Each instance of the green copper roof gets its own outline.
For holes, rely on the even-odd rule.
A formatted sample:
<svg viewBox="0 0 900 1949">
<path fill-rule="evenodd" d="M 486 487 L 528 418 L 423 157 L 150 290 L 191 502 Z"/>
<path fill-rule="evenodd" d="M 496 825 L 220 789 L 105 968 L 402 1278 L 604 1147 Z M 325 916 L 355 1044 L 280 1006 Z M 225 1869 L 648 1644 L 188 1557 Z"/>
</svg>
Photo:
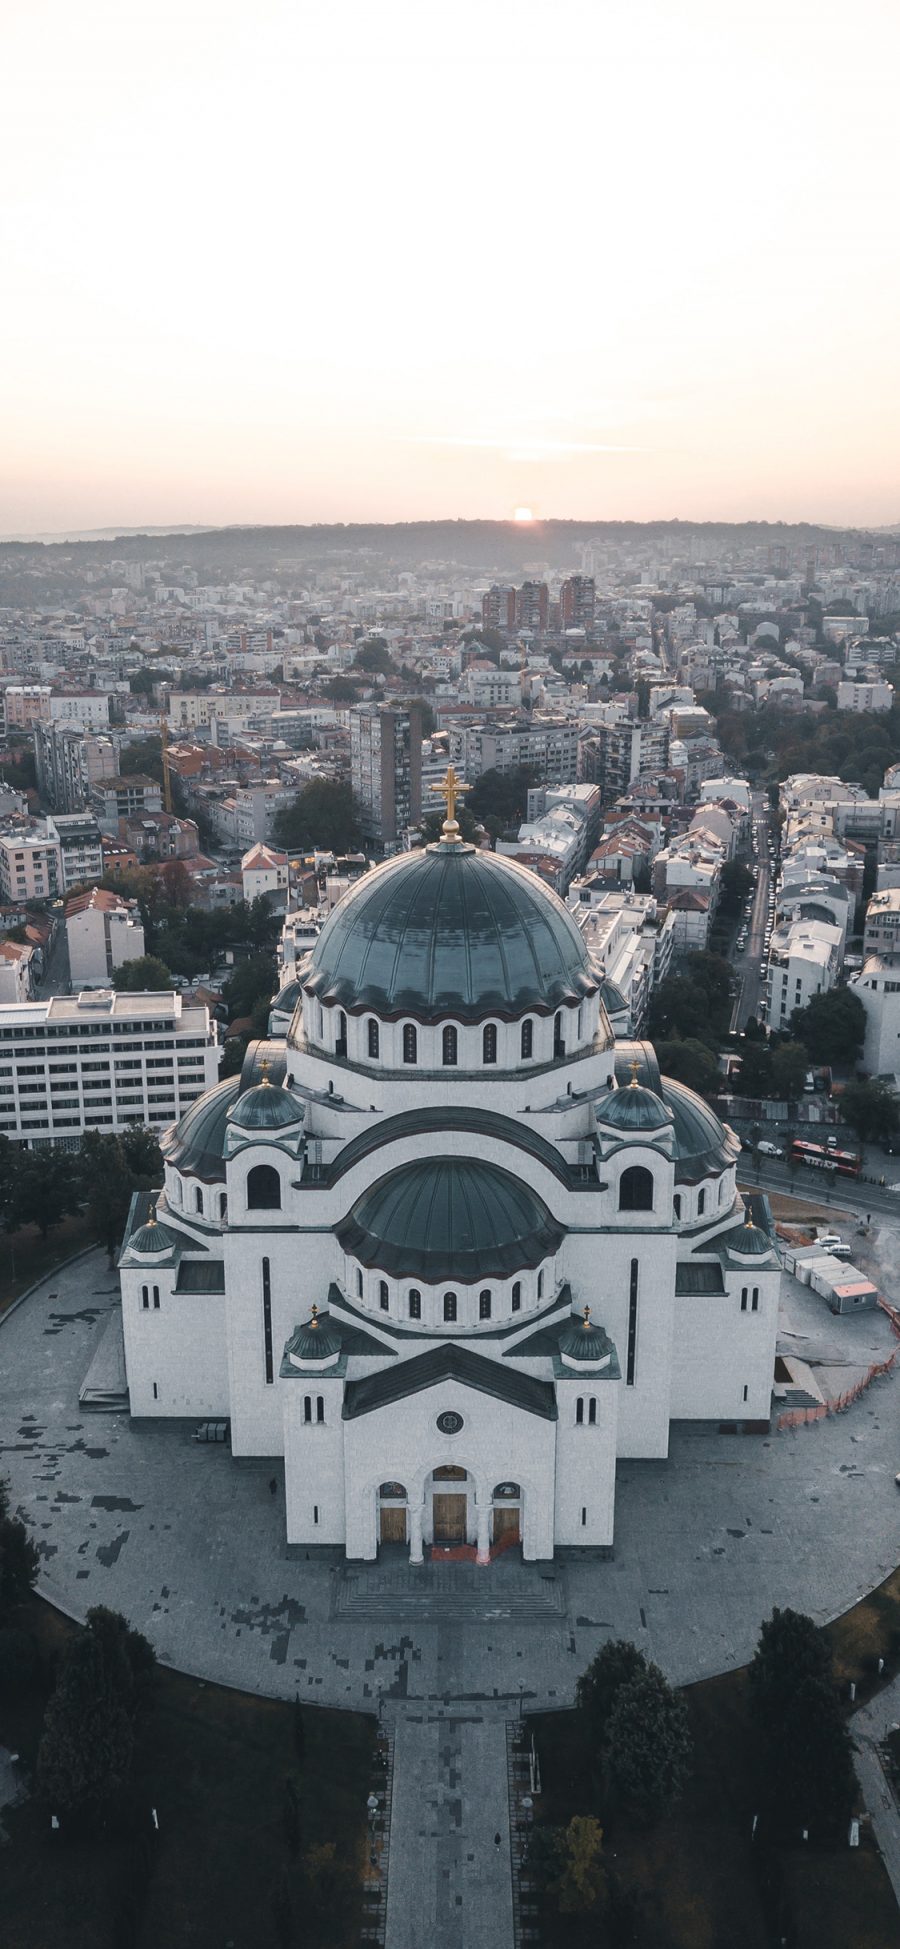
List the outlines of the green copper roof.
<svg viewBox="0 0 900 1949">
<path fill-rule="evenodd" d="M 725 1242 L 729 1248 L 743 1256 L 761 1256 L 769 1254 L 773 1251 L 773 1242 L 765 1232 L 747 1219 L 742 1225 L 726 1235 Z"/>
<path fill-rule="evenodd" d="M 739 1148 L 737 1141 L 702 1098 L 683 1084 L 666 1077 L 661 1080 L 662 1099 L 672 1112 L 675 1132 L 676 1182 L 691 1181 L 722 1170 L 735 1161 Z"/>
<path fill-rule="evenodd" d="M 264 1082 L 247 1090 L 238 1098 L 227 1119 L 231 1124 L 250 1130 L 261 1130 L 285 1128 L 301 1121 L 304 1114 L 303 1108 L 285 1088 Z"/>
<path fill-rule="evenodd" d="M 508 1276 L 536 1266 L 558 1249 L 563 1233 L 539 1198 L 526 1185 L 492 1164 L 454 1159 L 431 1159 L 403 1167 L 363 1194 L 336 1233 L 343 1250 L 361 1263 L 393 1276 L 418 1278 L 428 1285 L 454 1279 L 462 1284 Z"/>
<path fill-rule="evenodd" d="M 155 1217 L 151 1217 L 137 1230 L 133 1233 L 128 1241 L 128 1248 L 142 1254 L 164 1254 L 175 1248 L 176 1240 L 173 1234 L 162 1224 L 157 1221 Z"/>
<path fill-rule="evenodd" d="M 393 1367 L 346 1384 L 341 1418 L 349 1419 L 369 1413 L 449 1380 L 460 1386 L 460 1406 L 465 1409 L 465 1390 L 481 1392 L 537 1417 L 550 1420 L 558 1419 L 555 1392 L 551 1382 L 514 1372 L 472 1350 L 454 1345 L 452 1341 L 436 1346 Z"/>
<path fill-rule="evenodd" d="M 329 1359 L 341 1351 L 342 1335 L 328 1312 L 322 1313 L 314 1306 L 309 1319 L 297 1326 L 285 1349 L 286 1355 L 293 1355 L 304 1361 Z"/>
<path fill-rule="evenodd" d="M 597 1105 L 597 1117 L 603 1123 L 622 1130 L 653 1131 L 670 1125 L 673 1121 L 672 1112 L 653 1090 L 629 1083 L 625 1088 L 620 1087 L 600 1100 Z"/>
<path fill-rule="evenodd" d="M 604 1329 L 591 1320 L 589 1309 L 585 1309 L 584 1315 L 578 1316 L 572 1315 L 559 1334 L 558 1345 L 559 1353 L 567 1359 L 593 1365 L 612 1355 L 614 1349 Z"/>
<path fill-rule="evenodd" d="M 409 1014 L 424 1022 L 449 1017 L 474 1022 L 490 1014 L 509 1019 L 529 1010 L 547 1013 L 566 1003 L 574 1004 L 597 988 L 582 936 L 562 902 L 528 870 L 507 859 L 472 848 L 439 845 L 389 861 L 357 882 L 341 900 L 318 937 L 304 988 L 323 1002 L 355 1011 L 370 1009 L 386 1017 Z"/>
<path fill-rule="evenodd" d="M 228 1114 L 239 1093 L 241 1086 L 240 1077 L 234 1076 L 219 1083 L 186 1110 L 177 1124 L 165 1132 L 161 1140 L 161 1149 L 166 1162 L 183 1172 L 225 1182 L 224 1151 Z"/>
</svg>

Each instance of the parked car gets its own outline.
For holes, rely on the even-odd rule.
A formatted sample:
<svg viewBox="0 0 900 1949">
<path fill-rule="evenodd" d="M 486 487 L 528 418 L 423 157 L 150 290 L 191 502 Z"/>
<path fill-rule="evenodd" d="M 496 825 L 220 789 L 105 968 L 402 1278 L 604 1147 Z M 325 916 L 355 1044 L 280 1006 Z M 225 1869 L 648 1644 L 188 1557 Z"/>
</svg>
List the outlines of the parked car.
<svg viewBox="0 0 900 1949">
<path fill-rule="evenodd" d="M 778 1145 L 769 1140 L 761 1140 L 756 1147 L 761 1155 L 778 1159 L 783 1159 L 785 1154 L 784 1149 Z"/>
<path fill-rule="evenodd" d="M 842 1261 L 849 1261 L 852 1255 L 850 1246 L 846 1244 L 839 1234 L 828 1233 L 819 1237 L 816 1242 L 825 1251 Z"/>
</svg>

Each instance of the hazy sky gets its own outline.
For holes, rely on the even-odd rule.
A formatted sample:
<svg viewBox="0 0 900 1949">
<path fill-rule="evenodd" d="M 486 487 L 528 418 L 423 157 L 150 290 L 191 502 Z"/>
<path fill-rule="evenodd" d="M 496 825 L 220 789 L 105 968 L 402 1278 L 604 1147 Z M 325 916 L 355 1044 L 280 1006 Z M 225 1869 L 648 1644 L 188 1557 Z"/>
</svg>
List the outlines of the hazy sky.
<svg viewBox="0 0 900 1949">
<path fill-rule="evenodd" d="M 523 504 L 546 516 L 811 518 L 862 523 L 900 521 L 898 158 L 895 106 L 900 47 L 898 0 L 373 0 L 6 0 L 3 17 L 4 106 L 0 134 L 0 532 L 116 524 L 504 516 Z"/>
</svg>

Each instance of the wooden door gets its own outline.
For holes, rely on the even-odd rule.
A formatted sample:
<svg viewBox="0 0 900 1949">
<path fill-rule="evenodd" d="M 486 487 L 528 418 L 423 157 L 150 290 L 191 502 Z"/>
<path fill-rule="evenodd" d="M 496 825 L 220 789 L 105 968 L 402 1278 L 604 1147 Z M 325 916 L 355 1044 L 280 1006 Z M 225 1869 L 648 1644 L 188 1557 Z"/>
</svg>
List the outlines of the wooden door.
<svg viewBox="0 0 900 1949">
<path fill-rule="evenodd" d="M 513 1506 L 498 1506 L 493 1509 L 493 1530 L 492 1539 L 494 1546 L 501 1542 L 520 1543 L 520 1508 Z"/>
<path fill-rule="evenodd" d="M 407 1513 L 405 1507 L 382 1505 L 380 1512 L 380 1543 L 396 1543 L 405 1544 L 407 1539 L 406 1519 Z"/>
<path fill-rule="evenodd" d="M 434 1542 L 465 1542 L 466 1536 L 467 1496 L 459 1494 L 435 1494 L 433 1498 Z"/>
</svg>

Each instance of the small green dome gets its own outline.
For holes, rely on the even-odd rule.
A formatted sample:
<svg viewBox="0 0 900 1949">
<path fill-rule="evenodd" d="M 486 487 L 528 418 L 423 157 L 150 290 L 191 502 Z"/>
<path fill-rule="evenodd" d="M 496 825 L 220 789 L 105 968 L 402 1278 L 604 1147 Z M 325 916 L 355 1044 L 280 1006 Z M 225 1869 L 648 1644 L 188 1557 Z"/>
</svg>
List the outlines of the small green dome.
<svg viewBox="0 0 900 1949">
<path fill-rule="evenodd" d="M 426 1285 L 452 1280 L 465 1284 L 510 1276 L 526 1268 L 534 1268 L 556 1252 L 564 1234 L 538 1196 L 526 1184 L 491 1163 L 439 1157 L 403 1166 L 362 1195 L 336 1234 L 343 1251 L 363 1265 L 379 1269 L 390 1276 L 419 1278 Z"/>
<path fill-rule="evenodd" d="M 289 1342 L 288 1353 L 297 1362 L 326 1361 L 334 1358 L 341 1350 L 341 1337 L 328 1312 L 320 1314 L 314 1305 L 309 1319 L 297 1327 Z"/>
<path fill-rule="evenodd" d="M 128 1240 L 128 1248 L 142 1255 L 157 1254 L 162 1255 L 173 1249 L 176 1243 L 174 1235 L 152 1215 Z"/>
<path fill-rule="evenodd" d="M 767 1254 L 773 1250 L 772 1242 L 767 1233 L 747 1218 L 741 1226 L 727 1236 L 730 1248 L 743 1256 L 761 1256 Z"/>
<path fill-rule="evenodd" d="M 586 1307 L 580 1319 L 573 1315 L 561 1331 L 558 1344 L 561 1356 L 567 1361 L 596 1365 L 611 1355 L 612 1346 L 605 1331 L 590 1319 L 590 1308 Z"/>
<path fill-rule="evenodd" d="M 227 1123 L 249 1130 L 273 1130 L 286 1128 L 303 1120 L 304 1111 L 289 1091 L 264 1079 L 261 1083 L 244 1092 L 229 1111 Z"/>
<path fill-rule="evenodd" d="M 597 1110 L 598 1120 L 619 1130 L 653 1131 L 672 1125 L 672 1113 L 654 1092 L 634 1082 L 611 1092 L 598 1103 Z"/>
<path fill-rule="evenodd" d="M 303 990 L 323 1003 L 358 1013 L 370 1009 L 386 1019 L 408 1014 L 425 1023 L 449 1017 L 470 1024 L 492 1014 L 508 1020 L 532 1010 L 546 1014 L 596 992 L 597 984 L 582 935 L 562 901 L 530 871 L 509 859 L 464 845 L 443 843 L 388 861 L 360 879 L 341 899 L 317 940 Z"/>
</svg>

